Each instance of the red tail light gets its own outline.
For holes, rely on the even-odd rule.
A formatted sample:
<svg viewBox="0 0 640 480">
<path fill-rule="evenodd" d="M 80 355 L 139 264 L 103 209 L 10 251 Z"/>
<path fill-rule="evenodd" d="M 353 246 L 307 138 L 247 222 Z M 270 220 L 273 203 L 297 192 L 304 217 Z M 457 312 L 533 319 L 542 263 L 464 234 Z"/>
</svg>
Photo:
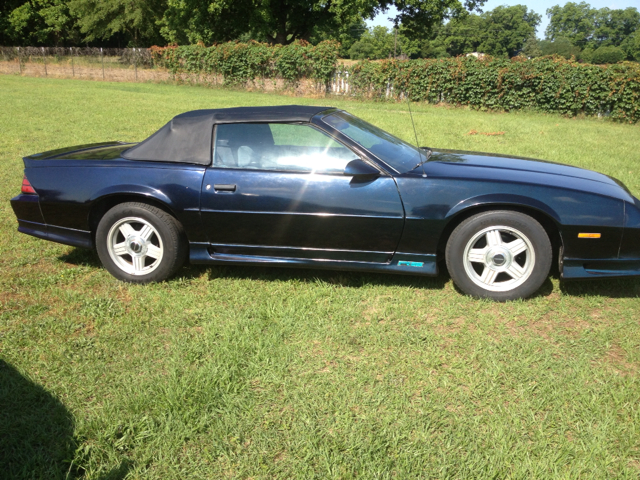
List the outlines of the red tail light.
<svg viewBox="0 0 640 480">
<path fill-rule="evenodd" d="M 33 188 L 25 175 L 23 178 L 21 192 L 25 194 L 36 194 L 36 192 L 34 188 Z"/>
</svg>

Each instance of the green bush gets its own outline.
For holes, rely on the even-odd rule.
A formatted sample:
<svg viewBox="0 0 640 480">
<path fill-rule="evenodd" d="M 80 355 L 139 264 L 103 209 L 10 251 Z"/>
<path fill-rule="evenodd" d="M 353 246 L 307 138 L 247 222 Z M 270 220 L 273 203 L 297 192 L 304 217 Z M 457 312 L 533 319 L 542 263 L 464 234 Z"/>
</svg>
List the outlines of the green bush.
<svg viewBox="0 0 640 480">
<path fill-rule="evenodd" d="M 319 82 L 326 83 L 330 81 L 336 68 L 338 55 L 339 43 L 332 41 L 324 41 L 315 46 L 303 41 L 297 41 L 289 45 L 270 45 L 251 41 L 247 43 L 231 42 L 208 47 L 197 45 L 159 48 L 155 46 L 151 48 L 155 63 L 168 69 L 173 74 L 187 73 L 194 74 L 213 74 L 223 76 L 225 84 L 236 85 L 243 85 L 256 79 L 273 78 L 281 78 L 292 84 L 304 78 L 310 78 Z"/>
<path fill-rule="evenodd" d="M 584 64 L 557 56 L 547 56 L 528 60 L 523 57 L 506 58 L 486 57 L 481 60 L 471 57 L 465 57 L 400 61 L 396 60 L 362 61 L 350 66 L 338 67 L 338 42 L 326 41 L 314 46 L 304 42 L 295 42 L 288 46 L 262 44 L 257 42 L 241 43 L 232 42 L 213 46 L 152 47 L 151 52 L 156 63 L 169 69 L 172 73 L 211 74 L 223 76 L 225 84 L 242 85 L 258 79 L 281 78 L 291 85 L 304 78 L 309 78 L 325 85 L 329 83 L 335 73 L 348 74 L 349 95 L 361 97 L 394 100 L 406 98 L 417 101 L 465 106 L 483 110 L 511 110 L 529 109 L 572 116 L 579 115 L 607 115 L 616 120 L 634 123 L 640 120 L 640 64 L 629 62 L 607 65 Z"/>
<path fill-rule="evenodd" d="M 591 62 L 595 64 L 614 64 L 619 62 L 625 59 L 626 55 L 621 48 L 613 46 L 598 47 L 591 55 Z"/>
<path fill-rule="evenodd" d="M 630 62 L 607 66 L 585 64 L 555 56 L 538 58 L 531 60 L 521 57 L 511 59 L 486 57 L 482 60 L 470 57 L 405 61 L 388 60 L 377 62 L 363 61 L 342 70 L 349 73 L 350 93 L 355 96 L 384 99 L 409 97 L 412 101 L 435 103 L 441 102 L 485 110 L 507 110 L 530 109 L 572 116 L 581 114 L 592 115 L 609 115 L 616 120 L 634 123 L 640 120 L 640 64 Z"/>
</svg>

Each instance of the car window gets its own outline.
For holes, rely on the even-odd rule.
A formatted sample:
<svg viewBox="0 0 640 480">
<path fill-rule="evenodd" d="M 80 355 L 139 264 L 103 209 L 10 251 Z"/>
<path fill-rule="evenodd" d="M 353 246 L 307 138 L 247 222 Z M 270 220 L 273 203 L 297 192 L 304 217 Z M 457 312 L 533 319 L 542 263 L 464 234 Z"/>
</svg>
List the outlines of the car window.
<svg viewBox="0 0 640 480">
<path fill-rule="evenodd" d="M 416 147 L 370 124 L 359 118 L 345 112 L 341 111 L 325 116 L 322 120 L 368 150 L 397 171 L 403 173 L 413 169 L 424 157 L 423 153 Z"/>
<path fill-rule="evenodd" d="M 236 168 L 324 174 L 342 174 L 347 164 L 358 157 L 355 153 L 335 140 L 327 134 L 308 125 L 292 124 L 247 124 L 223 124 L 216 127 L 213 159 L 213 166 L 219 168 Z"/>
</svg>

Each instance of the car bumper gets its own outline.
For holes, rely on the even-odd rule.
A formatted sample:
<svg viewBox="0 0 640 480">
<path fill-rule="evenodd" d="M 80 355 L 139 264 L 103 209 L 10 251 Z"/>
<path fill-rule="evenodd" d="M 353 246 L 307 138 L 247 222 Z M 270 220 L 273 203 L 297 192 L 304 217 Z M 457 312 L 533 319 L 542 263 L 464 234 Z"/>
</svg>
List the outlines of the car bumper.
<svg viewBox="0 0 640 480">
<path fill-rule="evenodd" d="M 10 202 L 18 221 L 18 231 L 25 234 L 55 242 L 78 247 L 89 248 L 93 248 L 93 241 L 91 232 L 87 231 L 65 228 L 46 224 L 40 210 L 38 195 L 21 194 L 16 197 L 12 198 Z"/>
</svg>

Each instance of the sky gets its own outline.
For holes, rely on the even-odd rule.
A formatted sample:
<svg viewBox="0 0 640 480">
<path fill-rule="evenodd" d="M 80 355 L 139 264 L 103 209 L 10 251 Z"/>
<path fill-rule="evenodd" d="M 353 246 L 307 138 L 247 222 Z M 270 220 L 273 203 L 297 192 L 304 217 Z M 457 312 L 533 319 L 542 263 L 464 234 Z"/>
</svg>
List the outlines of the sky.
<svg viewBox="0 0 640 480">
<path fill-rule="evenodd" d="M 551 7 L 557 5 L 563 5 L 568 2 L 560 0 L 489 0 L 482 7 L 483 11 L 489 11 L 500 5 L 505 5 L 509 6 L 521 4 L 526 6 L 542 16 L 542 20 L 536 34 L 540 38 L 544 38 L 544 33 L 547 27 L 549 20 L 546 14 L 546 10 Z M 640 0 L 586 0 L 592 7 L 598 9 L 606 7 L 613 9 L 623 9 L 629 7 L 637 7 L 640 11 Z M 395 13 L 395 7 L 386 13 L 379 14 L 372 20 L 366 21 L 369 27 L 380 25 L 392 28 L 393 24 L 387 17 L 393 17 Z M 574 0 L 576 4 L 583 0 Z"/>
</svg>

